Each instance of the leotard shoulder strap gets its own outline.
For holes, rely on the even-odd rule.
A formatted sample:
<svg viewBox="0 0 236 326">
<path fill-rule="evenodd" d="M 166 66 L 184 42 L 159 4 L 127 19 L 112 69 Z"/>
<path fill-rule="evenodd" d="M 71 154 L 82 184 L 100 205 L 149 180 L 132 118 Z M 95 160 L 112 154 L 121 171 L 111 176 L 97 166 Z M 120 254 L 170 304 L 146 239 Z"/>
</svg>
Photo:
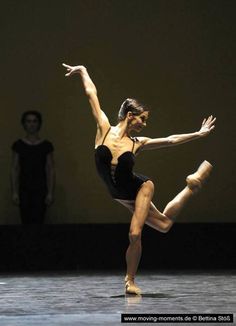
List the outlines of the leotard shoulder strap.
<svg viewBox="0 0 236 326">
<path fill-rule="evenodd" d="M 103 145 L 106 138 L 108 134 L 111 129 L 111 127 L 109 127 L 109 128 L 105 135 L 103 139 L 102 144 Z"/>
<path fill-rule="evenodd" d="M 132 152 L 132 154 L 134 149 L 136 138 L 131 138 L 132 142 L 133 140 Z"/>
</svg>

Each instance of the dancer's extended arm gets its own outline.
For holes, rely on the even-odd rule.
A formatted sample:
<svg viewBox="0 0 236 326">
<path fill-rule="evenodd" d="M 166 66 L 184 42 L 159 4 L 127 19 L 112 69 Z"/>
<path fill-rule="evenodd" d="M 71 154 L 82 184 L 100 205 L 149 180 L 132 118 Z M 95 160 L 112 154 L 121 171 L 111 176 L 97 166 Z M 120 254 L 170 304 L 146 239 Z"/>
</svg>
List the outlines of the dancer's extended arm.
<svg viewBox="0 0 236 326">
<path fill-rule="evenodd" d="M 199 131 L 192 133 L 173 135 L 163 138 L 158 138 L 138 137 L 138 139 L 142 144 L 140 148 L 140 150 L 144 150 L 155 149 L 166 147 L 173 146 L 181 144 L 197 139 L 207 136 L 214 128 L 214 123 L 216 119 L 211 116 L 207 118 L 209 119 L 204 119 L 201 127 Z"/>
<path fill-rule="evenodd" d="M 75 66 L 71 66 L 64 63 L 62 65 L 66 68 L 68 72 L 65 76 L 68 77 L 74 74 L 80 74 L 84 87 L 86 95 L 87 95 L 92 109 L 92 112 L 96 122 L 97 122 L 97 126 L 100 130 L 101 132 L 104 128 L 106 129 L 110 126 L 109 121 L 105 113 L 101 110 L 99 102 L 97 95 L 97 90 L 87 71 L 86 67 L 82 66 L 83 65 Z"/>
</svg>

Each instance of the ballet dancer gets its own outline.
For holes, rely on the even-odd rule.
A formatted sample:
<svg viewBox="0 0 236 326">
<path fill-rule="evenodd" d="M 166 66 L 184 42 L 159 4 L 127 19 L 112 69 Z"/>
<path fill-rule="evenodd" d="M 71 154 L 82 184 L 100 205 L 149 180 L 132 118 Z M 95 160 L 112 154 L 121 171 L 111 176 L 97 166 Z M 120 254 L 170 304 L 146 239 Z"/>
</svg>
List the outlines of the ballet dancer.
<svg viewBox="0 0 236 326">
<path fill-rule="evenodd" d="M 105 183 L 111 196 L 117 201 L 131 211 L 132 215 L 129 232 L 129 245 L 126 254 L 127 272 L 125 278 L 125 293 L 129 294 L 140 295 L 141 291 L 134 281 L 141 255 L 142 248 L 141 243 L 141 236 L 143 227 L 145 223 L 151 227 L 161 232 L 165 233 L 169 231 L 173 224 L 175 219 L 187 202 L 201 187 L 211 172 L 212 166 L 209 162 L 205 161 L 202 163 L 196 172 L 186 178 L 187 185 L 173 200 L 168 203 L 163 212 L 160 212 L 155 206 L 152 201 L 154 190 L 154 185 L 150 178 L 133 172 L 133 168 L 136 155 L 145 150 L 156 149 L 178 145 L 207 136 L 215 128 L 214 123 L 216 119 L 212 115 L 203 120 L 200 130 L 192 133 L 173 135 L 163 138 L 131 137 L 132 132 L 140 132 L 146 125 L 149 114 L 149 110 L 135 99 L 127 98 L 121 105 L 118 115 L 118 125 L 111 126 L 108 118 L 101 108 L 99 102 L 96 88 L 87 71 L 86 67 L 81 65 L 77 66 L 71 66 L 67 64 L 62 64 L 67 70 L 66 77 L 76 74 L 80 74 L 84 88 L 92 109 L 92 113 L 97 124 L 97 131 L 95 141 L 95 160 L 98 173 Z"/>
</svg>

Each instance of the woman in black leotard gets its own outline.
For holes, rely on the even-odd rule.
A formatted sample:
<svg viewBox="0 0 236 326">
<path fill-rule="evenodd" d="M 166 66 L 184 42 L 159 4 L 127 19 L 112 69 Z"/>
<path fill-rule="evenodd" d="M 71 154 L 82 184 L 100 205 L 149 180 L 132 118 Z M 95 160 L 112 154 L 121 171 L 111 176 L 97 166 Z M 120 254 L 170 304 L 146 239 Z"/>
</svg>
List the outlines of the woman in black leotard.
<svg viewBox="0 0 236 326">
<path fill-rule="evenodd" d="M 141 255 L 141 235 L 143 227 L 145 223 L 157 230 L 165 233 L 172 227 L 174 220 L 180 212 L 186 203 L 200 188 L 212 169 L 212 165 L 206 161 L 203 162 L 195 173 L 187 177 L 187 185 L 172 201 L 168 203 L 162 214 L 151 201 L 154 193 L 154 184 L 148 177 L 134 173 L 133 168 L 136 154 L 141 151 L 151 149 L 155 149 L 177 145 L 206 136 L 214 129 L 215 118 L 211 116 L 203 121 L 201 128 L 197 132 L 153 139 L 146 137 L 139 137 L 133 138 L 130 136 L 132 132 L 139 132 L 145 127 L 149 114 L 148 109 L 139 103 L 134 99 L 126 99 L 121 106 L 118 116 L 118 124 L 112 127 L 107 117 L 100 107 L 96 88 L 88 74 L 87 69 L 83 66 L 71 66 L 63 64 L 67 71 L 66 77 L 76 73 L 80 75 L 91 106 L 93 115 L 97 124 L 97 132 L 95 142 L 95 156 L 96 166 L 99 174 L 105 183 L 112 197 L 126 207 L 132 212 L 132 216 L 129 234 L 130 243 L 126 253 L 127 271 L 125 279 L 125 289 L 126 293 L 139 294 L 142 292 L 134 282 L 134 278 L 136 273 Z"/>
<path fill-rule="evenodd" d="M 130 138 L 132 142 L 132 150 L 130 145 L 131 150 L 127 150 L 117 157 L 117 163 L 112 164 L 113 160 L 113 156 L 109 147 L 104 144 L 107 137 L 111 132 L 111 128 L 110 126 L 103 140 L 101 145 L 97 146 L 95 150 L 95 160 L 97 168 L 99 174 L 106 184 L 111 195 L 114 199 L 129 200 L 135 200 L 139 189 L 143 183 L 150 179 L 144 176 L 133 173 L 133 169 L 135 157 L 135 151 L 134 153 L 135 143 L 137 140 Z"/>
</svg>

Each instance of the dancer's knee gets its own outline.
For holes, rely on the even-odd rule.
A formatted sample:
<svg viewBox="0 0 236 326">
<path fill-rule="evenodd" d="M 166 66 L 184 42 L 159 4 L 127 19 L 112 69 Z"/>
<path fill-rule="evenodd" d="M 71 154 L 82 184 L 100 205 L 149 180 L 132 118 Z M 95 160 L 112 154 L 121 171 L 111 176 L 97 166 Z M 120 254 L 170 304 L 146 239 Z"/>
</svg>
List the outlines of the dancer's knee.
<svg viewBox="0 0 236 326">
<path fill-rule="evenodd" d="M 152 196 L 154 192 L 154 184 L 151 180 L 147 180 L 149 181 L 144 182 L 142 186 L 142 191 L 144 196 Z"/>
<path fill-rule="evenodd" d="M 130 231 L 129 234 L 129 238 L 130 244 L 133 244 L 141 242 L 141 230 L 138 230 L 134 231 Z"/>
<path fill-rule="evenodd" d="M 169 231 L 171 228 L 173 224 L 173 221 L 169 218 L 167 217 L 166 221 L 163 222 L 161 227 L 161 231 L 162 233 L 166 233 L 169 232 Z"/>
</svg>

